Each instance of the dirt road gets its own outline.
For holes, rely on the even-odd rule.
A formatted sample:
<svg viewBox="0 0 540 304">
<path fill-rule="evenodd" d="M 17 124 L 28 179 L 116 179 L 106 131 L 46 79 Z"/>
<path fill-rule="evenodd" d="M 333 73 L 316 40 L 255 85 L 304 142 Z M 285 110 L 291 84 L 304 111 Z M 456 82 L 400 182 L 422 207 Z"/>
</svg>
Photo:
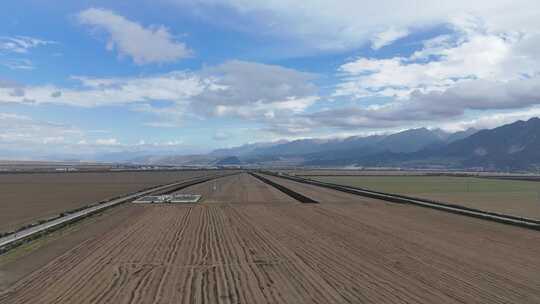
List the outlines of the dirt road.
<svg viewBox="0 0 540 304">
<path fill-rule="evenodd" d="M 282 183 L 307 196 L 315 196 L 321 204 L 300 204 L 247 174 L 220 179 L 215 185 L 208 183 L 195 186 L 182 192 L 201 193 L 207 197 L 200 205 L 133 205 L 126 208 L 130 216 L 121 218 L 124 223 L 111 226 L 110 230 L 87 239 L 22 279 L 0 294 L 0 303 L 540 303 L 540 234 L 533 231 L 412 206 L 391 204 L 324 189 L 319 190 L 287 181 Z M 12 263 L 25 263 L 23 258 Z"/>
</svg>

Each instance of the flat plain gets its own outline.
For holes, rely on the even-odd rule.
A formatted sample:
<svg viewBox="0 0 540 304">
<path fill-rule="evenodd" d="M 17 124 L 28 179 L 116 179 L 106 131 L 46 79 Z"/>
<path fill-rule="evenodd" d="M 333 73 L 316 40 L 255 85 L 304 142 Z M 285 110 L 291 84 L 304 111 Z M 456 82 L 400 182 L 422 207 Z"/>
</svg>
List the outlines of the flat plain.
<svg viewBox="0 0 540 304">
<path fill-rule="evenodd" d="M 201 203 L 192 205 L 151 205 L 127 204 L 95 221 L 95 234 L 81 229 L 42 246 L 40 250 L 3 263 L 11 254 L 0 258 L 0 273 L 7 277 L 18 271 L 21 278 L 0 292 L 0 303 L 540 303 L 540 235 L 535 231 L 413 206 L 389 203 L 272 177 L 273 181 L 316 200 L 320 204 L 302 204 L 246 173 L 222 178 L 185 189 L 180 192 L 202 194 L 205 199 Z M 21 275 L 19 266 L 45 255 L 41 264 Z M 64 239 L 70 244 L 61 250 L 57 248 Z"/>
<path fill-rule="evenodd" d="M 207 174 L 205 171 L 161 171 L 157 172 L 95 172 L 73 173 L 20 173 L 14 174 L 6 173 L 0 174 L 0 232 L 7 232 L 43 219 L 56 216 L 63 212 L 81 207 L 114 197 L 157 185 L 186 179 Z"/>
<path fill-rule="evenodd" d="M 402 194 L 444 202 L 453 203 L 482 210 L 535 219 L 540 219 L 540 182 L 532 181 L 494 179 L 469 177 L 435 176 L 309 176 L 311 179 L 338 184 L 364 188 L 372 190 L 398 194 Z"/>
</svg>

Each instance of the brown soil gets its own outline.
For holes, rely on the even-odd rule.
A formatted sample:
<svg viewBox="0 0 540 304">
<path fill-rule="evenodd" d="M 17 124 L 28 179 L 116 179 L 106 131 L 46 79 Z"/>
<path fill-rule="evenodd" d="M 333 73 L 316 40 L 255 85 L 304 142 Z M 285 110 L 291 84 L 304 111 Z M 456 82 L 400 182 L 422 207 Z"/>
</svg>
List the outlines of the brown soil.
<svg viewBox="0 0 540 304">
<path fill-rule="evenodd" d="M 87 239 L 96 237 L 112 229 L 116 226 L 121 225 L 126 218 L 135 216 L 142 210 L 134 208 L 129 208 L 130 204 L 126 204 L 105 211 L 85 219 L 77 223 L 63 228 L 37 240 L 20 246 L 11 251 L 7 254 L 0 256 L 0 291 L 4 290 L 12 284 L 31 273 L 44 266 L 52 260 L 63 254 Z"/>
<path fill-rule="evenodd" d="M 264 175 L 264 177 L 300 193 L 304 195 L 317 201 L 329 203 L 344 202 L 373 202 L 374 200 L 360 196 L 338 191 L 331 189 L 297 182 L 267 175 Z"/>
<path fill-rule="evenodd" d="M 24 225 L 33 223 L 38 220 L 56 216 L 62 212 L 78 208 L 110 198 L 160 184 L 168 183 L 205 174 L 203 171 L 171 172 L 130 172 L 74 173 L 36 173 L 14 174 L 0 174 L 0 232 L 12 231 Z"/>
<path fill-rule="evenodd" d="M 256 203 L 261 203 L 265 204 L 274 203 L 298 203 L 292 198 L 278 190 L 268 186 L 264 183 L 246 173 L 216 179 L 212 181 L 184 189 L 177 193 L 202 194 L 201 203 L 233 203 L 237 204 Z"/>
<path fill-rule="evenodd" d="M 0 295 L 0 303 L 540 303 L 540 235 L 533 231 L 412 206 L 392 204 L 329 192 L 280 181 L 305 195 L 317 199 L 322 204 L 303 204 L 277 199 L 278 194 L 268 186 L 247 175 L 220 179 L 216 189 L 206 188 L 212 199 L 197 205 L 130 205 L 120 225 L 112 225 L 107 232 L 87 239 L 31 274 L 20 280 Z M 204 184 L 185 190 L 192 192 L 205 190 Z M 259 196 L 268 197 L 268 202 L 260 203 Z M 221 197 L 227 198 L 223 203 L 213 203 Z M 23 258 L 13 263 L 25 263 Z"/>
</svg>

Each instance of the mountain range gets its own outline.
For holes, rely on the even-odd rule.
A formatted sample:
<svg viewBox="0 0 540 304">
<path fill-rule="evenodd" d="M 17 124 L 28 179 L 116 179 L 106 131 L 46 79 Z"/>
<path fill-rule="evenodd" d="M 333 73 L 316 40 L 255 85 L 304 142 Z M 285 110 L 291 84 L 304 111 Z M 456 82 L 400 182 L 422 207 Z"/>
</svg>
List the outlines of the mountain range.
<svg viewBox="0 0 540 304">
<path fill-rule="evenodd" d="M 518 121 L 492 129 L 480 130 L 473 129 L 452 133 L 437 129 L 418 128 L 387 135 L 357 136 L 335 139 L 305 139 L 251 144 L 225 149 L 219 149 L 205 155 L 173 156 L 141 157 L 132 161 L 138 163 L 180 165 L 210 165 L 219 166 L 242 165 L 277 166 L 346 167 L 347 166 L 362 167 L 442 168 L 450 168 L 488 170 L 535 170 L 540 167 L 540 118 L 532 118 L 527 121 Z"/>
<path fill-rule="evenodd" d="M 222 165 L 247 164 L 270 165 L 300 165 L 307 162 L 323 161 L 334 158 L 344 159 L 373 154 L 379 152 L 408 153 L 419 151 L 424 148 L 442 146 L 468 136 L 478 131 L 473 129 L 455 133 L 449 133 L 439 129 L 431 130 L 424 128 L 418 128 L 387 135 L 375 135 L 363 137 L 357 136 L 335 139 L 303 139 L 291 141 L 284 140 L 275 142 L 250 144 L 224 149 L 217 149 L 206 155 L 168 156 L 141 156 L 129 160 L 135 163 L 181 165 Z"/>
</svg>

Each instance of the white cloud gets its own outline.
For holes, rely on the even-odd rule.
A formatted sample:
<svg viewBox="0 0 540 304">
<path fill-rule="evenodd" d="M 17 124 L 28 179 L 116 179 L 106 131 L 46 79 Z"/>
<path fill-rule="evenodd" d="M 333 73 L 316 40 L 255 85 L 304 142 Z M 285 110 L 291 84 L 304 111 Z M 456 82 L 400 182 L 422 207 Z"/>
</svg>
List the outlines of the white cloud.
<svg viewBox="0 0 540 304">
<path fill-rule="evenodd" d="M 361 57 L 345 64 L 340 67 L 342 82 L 337 85 L 334 96 L 346 97 L 361 102 L 366 98 L 375 97 L 388 97 L 391 101 L 386 104 L 361 108 L 357 107 L 351 113 L 355 113 L 357 117 L 349 117 L 349 125 L 364 126 L 384 126 L 406 121 L 428 121 L 454 118 L 462 115 L 471 110 L 518 109 L 540 104 L 540 55 L 533 50 L 540 46 L 540 35 L 535 33 L 495 32 L 481 21 L 473 18 L 465 18 L 456 22 L 454 34 L 439 36 L 424 42 L 424 46 L 409 57 L 395 57 L 383 59 L 365 58 Z M 319 116 L 337 125 L 346 126 L 345 122 L 334 121 L 331 110 Z M 343 114 L 348 117 L 350 113 Z"/>
<path fill-rule="evenodd" d="M 469 128 L 484 129 L 489 129 L 514 122 L 518 120 L 527 120 L 533 117 L 540 117 L 540 107 L 535 106 L 527 109 L 508 112 L 484 113 L 479 113 L 476 117 L 444 122 L 437 125 L 446 130 L 455 132 L 465 130 Z"/>
<path fill-rule="evenodd" d="M 0 36 L 0 55 L 10 55 L 0 57 L 0 66 L 4 66 L 12 70 L 32 70 L 35 68 L 31 60 L 27 58 L 20 58 L 22 55 L 26 55 L 32 49 L 42 46 L 53 44 L 57 42 L 24 36 L 14 36 L 10 37 L 6 36 Z M 11 56 L 15 53 L 16 57 Z"/>
<path fill-rule="evenodd" d="M 383 47 L 391 44 L 395 41 L 408 35 L 410 31 L 403 29 L 397 29 L 392 27 L 382 32 L 377 33 L 371 40 L 372 48 L 372 49 L 377 50 Z"/>
<path fill-rule="evenodd" d="M 35 120 L 28 116 L 9 113 L 0 113 L 0 146 L 13 145 L 29 145 L 54 144 L 62 142 L 69 138 L 77 138 L 83 134 L 81 130 L 67 125 L 48 122 Z"/>
<path fill-rule="evenodd" d="M 80 157 L 91 159 L 101 153 L 136 152 L 141 151 L 147 154 L 173 151 L 186 146 L 182 139 L 176 139 L 153 142 L 142 140 L 136 143 L 123 142 L 115 137 L 95 138 L 96 134 L 109 133 L 101 130 L 82 130 L 74 126 L 69 125 L 37 120 L 29 116 L 10 113 L 0 113 L 0 158 L 9 159 L 41 159 L 53 156 L 60 158 L 65 157 L 69 158 Z"/>
<path fill-rule="evenodd" d="M 540 10 L 537 1 L 529 0 L 508 1 L 504 0 L 484 1 L 416 1 L 413 5 L 405 1 L 383 0 L 369 3 L 354 0 L 294 2 L 287 1 L 199 0 L 196 5 L 205 8 L 211 6 L 216 10 L 223 5 L 237 14 L 220 16 L 207 13 L 221 24 L 227 25 L 223 18 L 232 18 L 259 35 L 271 35 L 294 43 L 298 41 L 309 50 L 338 51 L 357 49 L 371 43 L 371 47 L 376 50 L 412 33 L 429 33 L 434 29 L 445 28 L 449 33 L 424 41 L 423 47 L 412 55 L 383 58 L 358 58 L 341 66 L 339 73 L 341 80 L 333 95 L 341 100 L 374 101 L 373 97 L 382 97 L 390 103 L 367 106 L 354 105 L 340 108 L 336 105 L 308 114 L 303 111 L 272 122 L 271 129 L 282 132 L 303 132 L 327 126 L 338 128 L 392 128 L 417 122 L 440 123 L 462 117 L 472 111 L 513 110 L 525 108 L 539 104 L 538 87 L 540 80 L 540 19 L 536 18 Z M 242 107 L 230 108 L 225 105 L 217 107 L 217 113 L 228 113 L 240 116 L 244 115 Z M 250 113 L 256 112 L 257 103 L 253 103 Z M 255 115 L 261 121 L 265 116 Z"/>
<path fill-rule="evenodd" d="M 111 51 L 115 49 L 123 56 L 130 56 L 136 64 L 163 63 L 176 61 L 191 56 L 192 52 L 184 43 L 176 41 L 167 28 L 161 25 L 159 26 L 144 27 L 138 23 L 130 20 L 109 10 L 95 8 L 91 8 L 78 13 L 78 20 L 83 24 L 88 25 L 100 30 L 105 30 L 109 36 L 109 40 L 107 44 L 107 49 Z"/>
<path fill-rule="evenodd" d="M 540 65 L 534 57 L 521 56 L 516 50 L 522 42 L 526 42 L 529 38 L 525 36 L 496 34 L 477 32 L 473 32 L 463 35 L 459 34 L 454 40 L 447 35 L 426 41 L 424 47 L 409 57 L 395 57 L 386 59 L 360 58 L 342 65 L 340 69 L 344 77 L 344 81 L 338 85 L 335 95 L 340 96 L 353 96 L 357 98 L 379 96 L 406 98 L 414 91 L 428 92 L 433 91 L 443 91 L 465 81 L 480 79 L 505 81 L 522 77 L 525 75 L 532 76 L 539 71 Z"/>
<path fill-rule="evenodd" d="M 304 114 L 310 124 L 320 127 L 329 127 L 349 130 L 357 128 L 384 129 L 424 124 L 425 125 L 444 125 L 471 115 L 475 117 L 484 117 L 482 122 L 492 121 L 491 125 L 499 125 L 501 116 L 507 118 L 504 122 L 509 122 L 513 118 L 529 118 L 540 114 L 538 110 L 532 111 L 523 109 L 537 108 L 540 103 L 540 78 L 504 81 L 475 80 L 462 82 L 444 91 L 432 91 L 425 93 L 418 91 L 412 92 L 408 98 L 380 105 L 373 105 L 365 107 L 354 105 L 341 108 L 331 108 L 308 114 Z M 503 114 L 493 115 L 494 110 L 506 112 Z"/>
<path fill-rule="evenodd" d="M 8 37 L 4 36 L 0 38 L 0 52 L 6 52 L 22 54 L 28 53 L 29 50 L 37 47 L 57 43 L 53 41 L 49 41 L 31 37 L 23 36 L 18 36 Z"/>
<path fill-rule="evenodd" d="M 212 83 L 203 93 L 197 96 L 192 104 L 193 110 L 203 116 L 232 116 L 251 120 L 268 121 L 281 116 L 289 116 L 293 114 L 302 112 L 318 100 L 318 88 L 310 81 L 315 79 L 315 75 L 279 66 L 240 61 L 230 61 L 215 67 L 208 68 L 200 72 Z"/>
<path fill-rule="evenodd" d="M 320 98 L 316 96 L 311 96 L 303 98 L 297 98 L 291 97 L 290 99 L 286 100 L 275 101 L 267 103 L 256 101 L 252 103 L 241 105 L 227 105 L 221 104 L 216 106 L 212 115 L 217 116 L 229 116 L 238 117 L 250 120 L 265 121 L 277 120 L 281 119 L 285 116 L 290 116 L 304 112 L 307 108 L 315 103 Z"/>
<path fill-rule="evenodd" d="M 428 28 L 445 24 L 466 13 L 476 15 L 485 20 L 488 25 L 496 30 L 536 31 L 540 26 L 538 2 L 534 0 L 518 0 L 514 1 L 502 0 L 481 0 L 473 1 L 465 0 L 443 1 L 421 0 L 413 1 L 384 0 L 374 1 L 342 0 L 334 1 L 321 0 L 301 1 L 275 0 L 271 1 L 259 0 L 201 0 L 195 1 L 167 0 L 183 6 L 198 5 L 197 9 L 190 9 L 198 14 L 208 14 L 207 19 L 222 24 L 242 24 L 241 31 L 251 31 L 260 35 L 270 35 L 285 39 L 293 43 L 300 43 L 310 50 L 337 51 L 356 49 L 369 43 L 378 32 L 390 25 L 397 29 Z M 237 13 L 236 15 L 222 14 L 221 5 Z M 228 20 L 220 21 L 227 17 L 234 18 L 235 22 Z"/>
<path fill-rule="evenodd" d="M 205 85 L 198 76 L 184 72 L 179 71 L 145 77 L 127 78 L 101 78 L 73 77 L 75 81 L 79 82 L 80 86 L 74 88 L 58 87 L 53 85 L 29 86 L 21 88 L 25 94 L 13 94 L 14 89 L 8 86 L 0 87 L 0 102 L 25 103 L 32 102 L 36 104 L 50 103 L 86 107 L 127 104 L 157 100 L 169 100 L 179 104 L 186 103 L 189 98 L 202 92 Z"/>
<path fill-rule="evenodd" d="M 58 104 L 83 107 L 93 107 L 113 105 L 130 105 L 130 110 L 152 114 L 159 120 L 143 123 L 149 127 L 178 127 L 184 125 L 185 119 L 210 119 L 214 117 L 229 117 L 271 125 L 305 111 L 319 100 L 318 89 L 312 82 L 316 75 L 274 65 L 240 61 L 229 61 L 217 66 L 205 68 L 195 72 L 176 71 L 168 73 L 132 78 L 104 78 L 72 77 L 79 84 L 70 88 L 51 85 L 16 87 L 9 85 L 0 86 L 0 102 L 9 103 L 44 104 Z M 164 105 L 154 106 L 153 101 L 168 102 Z"/>
</svg>

